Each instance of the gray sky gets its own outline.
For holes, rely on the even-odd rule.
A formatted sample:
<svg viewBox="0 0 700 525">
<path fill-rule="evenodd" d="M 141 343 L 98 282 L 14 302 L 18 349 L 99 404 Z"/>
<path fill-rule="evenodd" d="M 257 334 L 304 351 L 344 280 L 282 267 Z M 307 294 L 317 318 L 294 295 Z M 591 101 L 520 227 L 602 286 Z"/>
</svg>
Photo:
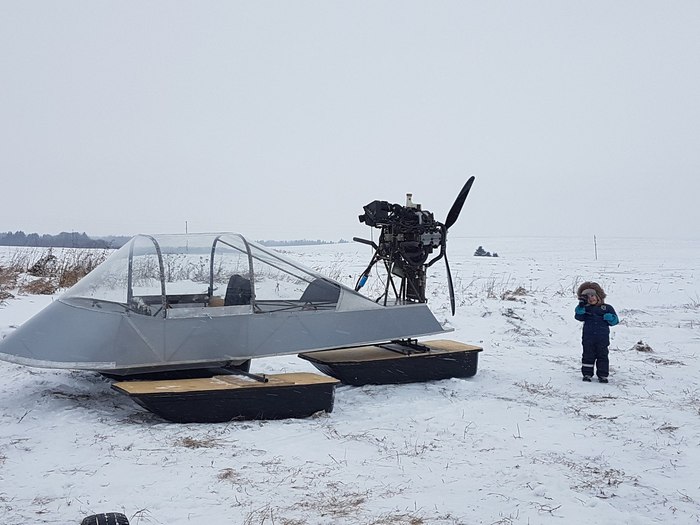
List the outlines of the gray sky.
<svg viewBox="0 0 700 525">
<path fill-rule="evenodd" d="M 281 1 L 221 2 L 26 1 L 0 0 L 0 230 L 48 233 L 85 230 L 89 235 L 149 233 L 193 231 L 238 231 L 258 239 L 368 237 L 368 229 L 356 219 L 365 204 L 376 199 L 403 203 L 406 191 L 442 220 L 469 175 L 477 178 L 459 222 L 450 231 L 457 236 L 526 235 L 697 236 L 700 211 L 700 7 L 698 0 L 660 1 Z"/>
</svg>

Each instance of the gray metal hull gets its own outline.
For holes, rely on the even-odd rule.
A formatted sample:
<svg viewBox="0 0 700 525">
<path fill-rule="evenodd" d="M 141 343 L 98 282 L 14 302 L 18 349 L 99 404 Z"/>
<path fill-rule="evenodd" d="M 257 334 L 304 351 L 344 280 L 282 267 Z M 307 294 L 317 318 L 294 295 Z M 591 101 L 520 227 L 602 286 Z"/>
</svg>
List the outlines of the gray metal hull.
<svg viewBox="0 0 700 525">
<path fill-rule="evenodd" d="M 57 300 L 0 342 L 0 359 L 29 366 L 91 370 L 128 373 L 201 367 L 228 361 L 239 361 L 255 358 L 369 344 L 406 338 L 446 333 L 425 304 L 418 304 L 349 311 L 285 311 L 253 314 L 172 318 L 153 317 L 118 311 L 105 311 L 77 306 Z"/>
</svg>

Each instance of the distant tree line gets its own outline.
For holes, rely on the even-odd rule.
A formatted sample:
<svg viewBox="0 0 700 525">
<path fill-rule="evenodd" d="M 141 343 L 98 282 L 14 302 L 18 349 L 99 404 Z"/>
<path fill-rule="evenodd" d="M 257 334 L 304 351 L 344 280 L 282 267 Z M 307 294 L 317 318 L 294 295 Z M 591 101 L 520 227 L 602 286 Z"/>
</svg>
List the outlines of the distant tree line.
<svg viewBox="0 0 700 525">
<path fill-rule="evenodd" d="M 333 241 L 313 240 L 303 239 L 299 239 L 297 240 L 282 241 L 280 240 L 265 240 L 257 241 L 259 244 L 270 247 L 291 246 L 307 246 L 314 245 L 337 244 Z M 337 243 L 346 243 L 349 241 L 341 239 Z"/>
<path fill-rule="evenodd" d="M 117 249 L 124 245 L 132 237 L 122 236 L 111 236 L 91 238 L 84 233 L 72 232 L 62 232 L 56 235 L 31 233 L 26 235 L 23 231 L 10 232 L 0 233 L 0 245 L 7 246 L 34 247 L 87 248 L 110 249 Z M 300 239 L 287 241 L 277 240 L 267 240 L 257 241 L 262 245 L 271 247 L 324 245 L 325 244 L 335 244 L 334 241 Z M 337 243 L 347 243 L 347 240 L 341 239 Z"/>
<path fill-rule="evenodd" d="M 107 243 L 110 248 L 117 249 L 127 243 L 131 238 L 130 236 L 101 236 L 99 237 L 94 237 Z"/>
<path fill-rule="evenodd" d="M 62 232 L 56 235 L 45 234 L 41 235 L 34 233 L 26 234 L 22 231 L 0 233 L 0 245 L 9 246 L 32 247 L 51 247 L 74 248 L 91 248 L 106 249 L 115 247 L 109 241 L 102 239 L 92 239 L 84 233 L 72 232 Z"/>
</svg>

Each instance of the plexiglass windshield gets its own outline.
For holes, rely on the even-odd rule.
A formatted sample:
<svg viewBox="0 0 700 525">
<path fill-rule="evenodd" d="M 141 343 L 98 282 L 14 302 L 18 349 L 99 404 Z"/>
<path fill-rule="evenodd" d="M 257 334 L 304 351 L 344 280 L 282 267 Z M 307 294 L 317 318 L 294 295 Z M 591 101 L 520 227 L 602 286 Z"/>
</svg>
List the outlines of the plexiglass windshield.
<svg viewBox="0 0 700 525">
<path fill-rule="evenodd" d="M 198 310 L 215 307 L 238 307 L 222 311 L 234 313 L 257 313 L 284 310 L 303 310 L 336 309 L 341 296 L 350 296 L 346 303 L 359 307 L 374 307 L 374 303 L 350 289 L 265 247 L 249 241 L 239 234 L 219 234 L 159 235 L 137 235 L 62 296 L 61 300 L 77 305 L 104 308 L 104 303 L 121 306 L 124 310 L 145 315 L 165 317 L 168 310 L 187 309 L 167 315 L 177 317 L 202 314 Z M 207 310 L 207 315 L 220 315 L 212 310 Z"/>
</svg>

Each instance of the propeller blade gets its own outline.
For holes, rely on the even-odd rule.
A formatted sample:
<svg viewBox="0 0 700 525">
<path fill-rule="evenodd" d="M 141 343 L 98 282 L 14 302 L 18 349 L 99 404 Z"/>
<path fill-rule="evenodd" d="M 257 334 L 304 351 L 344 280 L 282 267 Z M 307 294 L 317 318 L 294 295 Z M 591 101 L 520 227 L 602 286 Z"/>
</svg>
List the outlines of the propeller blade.
<svg viewBox="0 0 700 525">
<path fill-rule="evenodd" d="M 455 298 L 453 285 L 451 273 L 447 257 L 445 252 L 444 258 L 446 269 L 448 285 L 450 298 L 451 310 L 453 317 L 455 313 Z"/>
<path fill-rule="evenodd" d="M 466 183 L 458 195 L 447 216 L 445 223 L 446 231 L 456 222 L 475 179 L 475 177 L 471 176 Z"/>
</svg>

